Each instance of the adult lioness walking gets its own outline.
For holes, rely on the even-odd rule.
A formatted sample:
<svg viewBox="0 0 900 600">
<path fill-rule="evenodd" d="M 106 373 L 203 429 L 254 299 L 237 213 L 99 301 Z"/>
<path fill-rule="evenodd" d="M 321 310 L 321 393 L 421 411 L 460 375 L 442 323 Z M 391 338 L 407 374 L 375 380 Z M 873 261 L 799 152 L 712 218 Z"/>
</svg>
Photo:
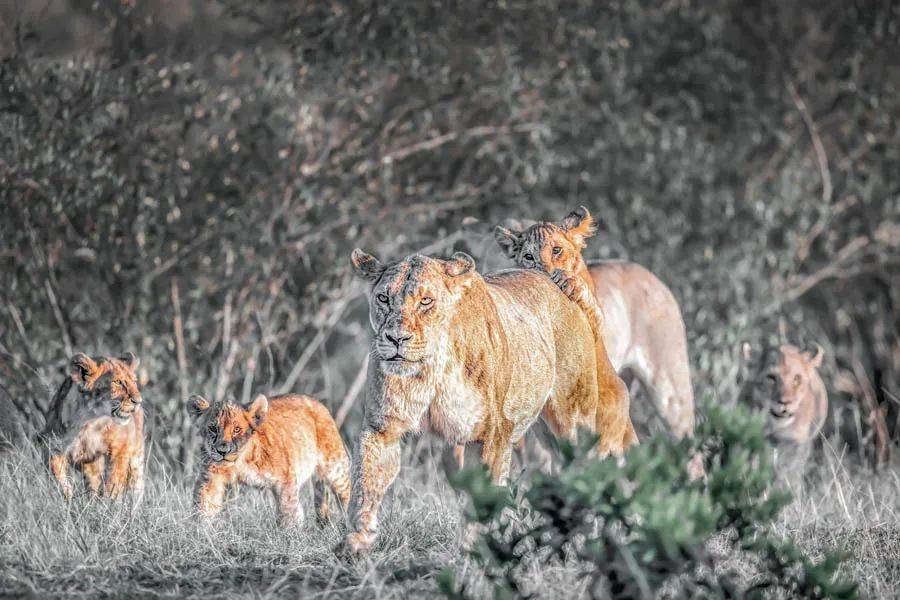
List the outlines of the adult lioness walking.
<svg viewBox="0 0 900 600">
<path fill-rule="evenodd" d="M 600 433 L 602 453 L 621 453 L 634 439 L 628 409 L 627 390 L 607 359 L 598 365 L 595 340 L 583 311 L 541 273 L 515 269 L 481 277 L 470 256 L 457 252 L 449 261 L 414 255 L 387 266 L 357 248 L 351 258 L 357 273 L 371 282 L 369 316 L 375 335 L 369 358 L 365 415 L 354 460 L 347 545 L 355 552 L 366 551 L 374 542 L 379 504 L 400 469 L 400 436 L 427 427 L 453 444 L 481 442 L 482 460 L 498 484 L 508 476 L 512 447 L 539 415 L 556 435 L 572 438 L 580 425 Z M 600 411 L 601 402 L 614 409 Z"/>
</svg>

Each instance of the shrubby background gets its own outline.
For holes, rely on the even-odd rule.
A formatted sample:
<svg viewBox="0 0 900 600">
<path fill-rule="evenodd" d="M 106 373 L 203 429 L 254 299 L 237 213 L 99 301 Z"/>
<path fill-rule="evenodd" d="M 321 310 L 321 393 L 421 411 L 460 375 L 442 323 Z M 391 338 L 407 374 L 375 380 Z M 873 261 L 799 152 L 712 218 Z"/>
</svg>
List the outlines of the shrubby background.
<svg viewBox="0 0 900 600">
<path fill-rule="evenodd" d="M 785 342 L 826 348 L 824 376 L 833 406 L 817 458 L 824 480 L 817 492 L 792 505 L 779 525 L 814 554 L 835 544 L 858 552 L 850 568 L 870 595 L 890 594 L 896 580 L 898 480 L 891 469 L 867 470 L 888 460 L 900 434 L 900 4 L 833 0 L 534 2 L 312 2 L 11 0 L 0 4 L 0 405 L 6 437 L 38 430 L 72 352 L 139 354 L 151 432 L 151 485 L 144 519 L 119 529 L 120 510 L 66 514 L 36 460 L 20 456 L 0 466 L 11 493 L 0 507 L 0 564 L 8 591 L 144 594 L 162 584 L 174 594 L 237 590 L 249 595 L 304 590 L 385 597 L 434 591 L 433 573 L 462 555 L 452 535 L 459 515 L 430 469 L 405 469 L 385 521 L 387 549 L 377 562 L 346 567 L 329 553 L 340 532 L 289 537 L 261 526 L 255 498 L 222 533 L 230 546 L 187 519 L 194 444 L 183 403 L 191 392 L 246 401 L 255 393 L 298 389 L 322 397 L 344 422 L 344 439 L 352 440 L 359 420 L 361 376 L 369 336 L 363 286 L 350 276 L 349 253 L 357 245 L 388 258 L 419 251 L 438 254 L 465 247 L 485 270 L 506 265 L 486 232 L 504 218 L 560 219 L 575 205 L 586 204 L 602 224 L 586 255 L 629 258 L 647 266 L 672 287 L 686 318 L 696 396 L 735 403 L 743 381 L 754 373 L 740 362 L 742 341 L 760 349 Z M 563 567 L 547 567 L 538 579 L 547 591 L 577 595 L 580 590 Z M 405 462 L 432 461 L 426 437 L 409 448 Z M 638 395 L 642 434 L 662 429 Z M 121 568 L 134 575 L 122 588 Z"/>
</svg>

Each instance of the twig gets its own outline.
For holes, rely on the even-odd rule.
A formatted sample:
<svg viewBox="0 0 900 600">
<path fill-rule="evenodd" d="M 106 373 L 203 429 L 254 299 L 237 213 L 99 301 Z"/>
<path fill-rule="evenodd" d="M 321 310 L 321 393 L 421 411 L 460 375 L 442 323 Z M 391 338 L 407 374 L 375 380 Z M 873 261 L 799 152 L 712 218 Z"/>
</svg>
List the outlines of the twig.
<svg viewBox="0 0 900 600">
<path fill-rule="evenodd" d="M 350 301 L 357 294 L 350 294 L 338 302 L 333 312 L 325 326 L 320 329 L 308 345 L 297 361 L 277 393 L 282 394 L 290 392 L 309 361 L 319 346 L 331 332 L 343 314 Z"/>
<path fill-rule="evenodd" d="M 340 429 L 349 413 L 349 412 L 366 381 L 367 371 L 367 360 L 358 372 L 342 402 L 338 410 L 335 414 L 335 422 Z"/>
<path fill-rule="evenodd" d="M 49 281 L 45 280 L 45 288 L 53 310 L 54 316 L 61 331 L 62 336 L 67 356 L 73 356 L 73 344 L 60 308 L 55 294 Z"/>
<path fill-rule="evenodd" d="M 525 133 L 537 130 L 543 126 L 539 123 L 525 123 L 520 125 L 510 126 L 478 126 L 459 132 L 451 132 L 401 148 L 391 151 L 381 158 L 381 164 L 389 164 L 403 160 L 416 153 L 432 150 L 455 140 L 477 137 L 484 137 L 496 135 L 504 135 L 512 133 Z"/>
<path fill-rule="evenodd" d="M 183 324 L 177 280 L 173 277 L 171 281 L 171 298 L 173 306 L 173 332 L 175 340 L 177 361 L 179 370 L 180 401 L 186 400 L 188 395 L 187 368 L 183 329 Z M 183 444 L 181 460 L 186 472 L 190 472 L 194 454 L 189 444 Z M 190 420 L 185 417 L 182 428 L 182 440 L 190 440 Z"/>
<path fill-rule="evenodd" d="M 826 204 L 830 203 L 832 195 L 832 184 L 827 155 L 816 125 L 811 115 L 805 102 L 799 94 L 791 79 L 788 77 L 785 81 L 788 90 L 796 107 L 800 113 L 803 120 L 810 135 L 817 158 L 818 165 L 822 182 L 822 201 Z"/>
</svg>

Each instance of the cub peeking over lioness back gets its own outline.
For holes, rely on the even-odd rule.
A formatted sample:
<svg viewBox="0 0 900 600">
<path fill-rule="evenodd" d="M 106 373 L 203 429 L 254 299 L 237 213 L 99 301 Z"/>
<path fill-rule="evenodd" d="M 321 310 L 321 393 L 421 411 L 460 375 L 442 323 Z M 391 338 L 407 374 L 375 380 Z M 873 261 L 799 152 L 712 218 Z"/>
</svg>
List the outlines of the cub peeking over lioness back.
<svg viewBox="0 0 900 600">
<path fill-rule="evenodd" d="M 281 518 L 288 524 L 300 524 L 305 517 L 299 494 L 302 486 L 315 474 L 314 491 L 317 514 L 322 520 L 329 517 L 328 501 L 324 486 L 329 484 L 345 508 L 350 494 L 349 459 L 336 425 L 327 408 L 313 398 L 301 395 L 286 395 L 270 398 L 259 394 L 248 409 L 229 402 L 212 403 L 195 394 L 190 400 L 190 409 L 198 420 L 199 431 L 203 438 L 201 450 L 202 462 L 195 490 L 195 503 L 202 517 L 213 517 L 221 511 L 228 486 L 241 484 L 271 489 L 276 497 Z"/>
</svg>

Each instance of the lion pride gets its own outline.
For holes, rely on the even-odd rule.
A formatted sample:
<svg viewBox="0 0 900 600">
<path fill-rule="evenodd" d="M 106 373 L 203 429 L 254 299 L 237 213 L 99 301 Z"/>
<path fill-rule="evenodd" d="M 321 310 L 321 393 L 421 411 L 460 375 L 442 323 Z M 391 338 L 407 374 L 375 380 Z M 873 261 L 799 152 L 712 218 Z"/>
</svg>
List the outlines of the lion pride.
<svg viewBox="0 0 900 600">
<path fill-rule="evenodd" d="M 271 398 L 259 394 L 247 409 L 230 402 L 211 403 L 199 395 L 190 397 L 190 409 L 197 419 L 202 441 L 201 449 L 202 463 L 195 490 L 195 503 L 200 514 L 205 517 L 213 517 L 222 510 L 225 493 L 230 486 L 240 484 L 271 489 L 277 499 L 280 517 L 286 524 L 298 524 L 304 520 L 304 512 L 300 497 L 302 486 L 315 475 L 313 487 L 317 514 L 321 520 L 329 517 L 329 509 L 325 485 L 329 485 L 345 507 L 348 500 L 350 489 L 348 456 L 334 420 L 326 407 L 311 397 L 300 395 L 284 395 Z"/>
<path fill-rule="evenodd" d="M 50 468 L 60 487 L 65 500 L 70 500 L 74 494 L 74 487 L 69 474 L 70 466 L 81 472 L 91 493 L 117 499 L 127 490 L 132 490 L 135 503 L 141 499 L 144 487 L 144 415 L 136 372 L 138 360 L 132 352 L 118 358 L 106 357 L 91 358 L 79 352 L 70 359 L 71 373 L 56 394 L 44 433 L 50 444 Z M 73 383 L 77 388 L 79 396 L 72 410 L 67 410 L 65 400 Z"/>
<path fill-rule="evenodd" d="M 619 372 L 627 369 L 633 371 L 646 389 L 674 434 L 680 437 L 692 434 L 694 425 L 694 403 L 684 323 L 678 303 L 667 286 L 648 270 L 634 263 L 623 261 L 593 261 L 586 264 L 581 255 L 587 239 L 595 233 L 595 224 L 589 211 L 582 206 L 572 212 L 558 224 L 549 222 L 538 222 L 520 231 L 498 226 L 494 230 L 494 237 L 506 254 L 520 268 L 541 270 L 549 274 L 559 271 L 583 280 L 585 288 L 594 294 L 600 306 L 604 342 L 612 363 Z"/>
<path fill-rule="evenodd" d="M 619 453 L 636 441 L 628 412 L 628 391 L 606 358 L 598 365 L 597 345 L 584 312 L 545 275 L 532 271 L 514 269 L 483 276 L 476 272 L 473 258 L 458 252 L 448 261 L 415 254 L 388 265 L 356 248 L 351 259 L 357 273 L 370 282 L 369 319 L 375 334 L 369 356 L 365 412 L 353 466 L 349 533 L 345 543 L 354 553 L 368 550 L 375 541 L 379 504 L 400 469 L 400 441 L 403 434 L 427 427 L 452 444 L 480 443 L 482 460 L 497 484 L 508 477 L 512 449 L 539 416 L 555 435 L 573 438 L 581 425 L 601 434 L 600 453 Z"/>
</svg>

